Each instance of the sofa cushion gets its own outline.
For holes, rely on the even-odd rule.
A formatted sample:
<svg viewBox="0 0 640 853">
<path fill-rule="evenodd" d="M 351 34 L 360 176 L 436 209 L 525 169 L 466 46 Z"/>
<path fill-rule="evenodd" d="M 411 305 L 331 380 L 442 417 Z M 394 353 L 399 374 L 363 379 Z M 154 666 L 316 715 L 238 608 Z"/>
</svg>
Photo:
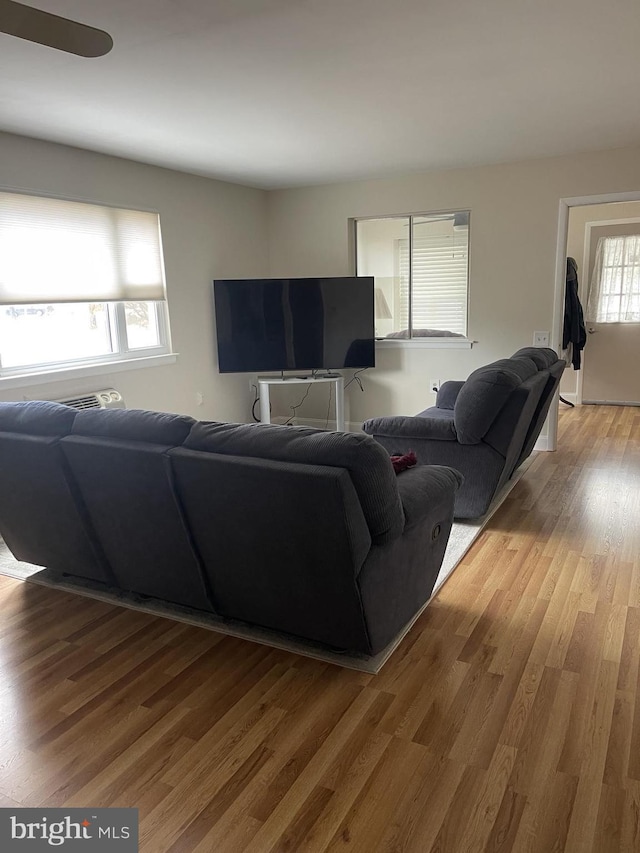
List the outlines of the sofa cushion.
<svg viewBox="0 0 640 853">
<path fill-rule="evenodd" d="M 191 417 L 161 412 L 125 409 L 96 409 L 78 411 L 71 434 L 129 441 L 145 441 L 151 443 L 175 446 L 182 444 L 196 421 Z"/>
<path fill-rule="evenodd" d="M 387 447 L 392 454 L 402 453 L 412 449 L 411 445 L 407 446 L 407 442 L 413 439 L 418 440 L 431 440 L 439 442 L 458 442 L 453 419 L 453 413 L 449 412 L 450 417 L 446 418 L 441 415 L 431 418 L 427 412 L 417 416 L 391 416 L 369 419 L 363 423 L 363 431 Z M 392 446 L 387 445 L 383 439 L 388 438 L 394 442 Z M 398 445 L 394 444 L 397 438 L 399 441 Z"/>
<path fill-rule="evenodd" d="M 436 408 L 445 410 L 453 411 L 457 397 L 464 384 L 464 381 L 448 380 L 442 384 L 437 393 L 436 402 Z"/>
<path fill-rule="evenodd" d="M 537 367 L 531 359 L 523 358 L 503 359 L 479 368 L 470 375 L 459 392 L 454 409 L 454 422 L 458 440 L 462 444 L 476 444 L 481 441 L 506 403 L 514 389 L 529 378 L 537 373 Z"/>
<path fill-rule="evenodd" d="M 0 430 L 4 432 L 21 433 L 40 436 L 62 436 L 70 433 L 77 413 L 74 409 L 57 403 L 44 401 L 19 402 L 0 403 Z"/>
<path fill-rule="evenodd" d="M 436 406 L 432 406 L 418 413 L 415 417 L 437 419 L 445 421 L 452 421 L 454 416 L 453 409 L 441 408 Z"/>
<path fill-rule="evenodd" d="M 375 440 L 364 434 L 329 432 L 302 427 L 261 424 L 237 424 L 208 422 L 200 422 L 195 424 L 184 444 L 185 448 L 238 456 L 243 456 L 306 464 L 326 465 L 345 468 L 349 471 L 373 541 L 378 545 L 392 540 L 401 534 L 404 527 L 404 517 L 393 470 L 386 452 Z"/>
</svg>

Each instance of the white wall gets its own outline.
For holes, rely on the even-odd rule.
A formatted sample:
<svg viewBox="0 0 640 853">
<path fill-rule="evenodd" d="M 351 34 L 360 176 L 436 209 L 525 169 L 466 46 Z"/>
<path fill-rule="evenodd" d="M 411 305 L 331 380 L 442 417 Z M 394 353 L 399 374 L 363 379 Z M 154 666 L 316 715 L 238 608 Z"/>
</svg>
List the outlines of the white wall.
<svg viewBox="0 0 640 853">
<path fill-rule="evenodd" d="M 531 343 L 533 331 L 551 328 L 559 198 L 640 190 L 640 149 L 628 149 L 470 169 L 407 175 L 397 178 L 265 192 L 9 134 L 0 134 L 0 186 L 160 211 L 174 349 L 181 354 L 176 365 L 1 392 L 0 400 L 58 396 L 112 384 L 121 390 L 130 406 L 185 412 L 197 417 L 225 420 L 249 420 L 248 377 L 217 374 L 210 282 L 215 277 L 351 275 L 348 221 L 352 217 L 441 210 L 471 209 L 469 336 L 477 342 L 471 350 L 395 349 L 378 352 L 378 367 L 364 375 L 365 394 L 354 384 L 348 389 L 347 416 L 354 423 L 376 414 L 417 412 L 434 401 L 426 386 L 430 378 L 463 378 L 476 367 Z M 327 410 L 326 386 L 316 388 L 299 413 L 324 420 Z M 287 412 L 285 403 L 274 393 L 274 414 Z M 196 391 L 205 393 L 204 406 L 196 406 Z"/>
<path fill-rule="evenodd" d="M 584 310 L 587 302 L 589 271 L 584 269 L 584 254 L 587 224 L 594 222 L 603 222 L 622 219 L 640 218 L 640 202 L 622 202 L 616 203 L 589 205 L 570 208 L 567 241 L 567 255 L 575 259 L 578 266 L 580 296 Z M 577 389 L 578 372 L 569 367 L 564 373 L 561 382 L 561 394 L 571 401 L 575 401 Z M 590 342 L 587 337 L 587 347 Z"/>
<path fill-rule="evenodd" d="M 55 397 L 112 385 L 122 391 L 128 406 L 186 413 L 202 419 L 249 421 L 249 381 L 243 376 L 218 374 L 210 281 L 217 277 L 249 277 L 267 274 L 266 192 L 41 141 L 0 133 L 0 187 L 47 194 L 121 206 L 159 211 L 161 221 L 173 348 L 179 355 L 177 364 L 2 391 L 0 385 L 0 401 Z M 196 406 L 196 392 L 204 394 L 204 405 Z"/>
<path fill-rule="evenodd" d="M 627 149 L 435 173 L 420 173 L 394 178 L 269 192 L 268 205 L 270 275 L 278 276 L 351 274 L 348 221 L 352 217 L 448 210 L 471 210 L 469 337 L 477 342 L 471 350 L 415 349 L 378 351 L 377 368 L 364 375 L 365 395 L 353 384 L 349 390 L 349 420 L 354 421 L 389 413 L 417 413 L 435 399 L 426 387 L 430 378 L 465 378 L 472 369 L 532 343 L 534 330 L 551 330 L 553 310 L 559 202 L 561 198 L 640 190 L 640 149 Z M 319 387 L 316 403 L 311 396 L 299 412 L 324 419 L 326 400 Z"/>
</svg>

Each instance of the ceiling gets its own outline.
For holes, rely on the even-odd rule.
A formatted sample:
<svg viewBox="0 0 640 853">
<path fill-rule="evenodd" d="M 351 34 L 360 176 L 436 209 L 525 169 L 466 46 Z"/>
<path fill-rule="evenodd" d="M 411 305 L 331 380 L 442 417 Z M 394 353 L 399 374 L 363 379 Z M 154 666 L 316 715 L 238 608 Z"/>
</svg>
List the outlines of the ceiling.
<svg viewBox="0 0 640 853">
<path fill-rule="evenodd" d="M 639 84 L 640 80 L 640 4 L 635 0 L 482 0 L 142 0 L 29 0 L 31 5 L 109 31 L 115 48 L 103 58 L 85 59 L 0 34 L 0 129 L 267 189 L 492 163 L 640 144 Z"/>
</svg>

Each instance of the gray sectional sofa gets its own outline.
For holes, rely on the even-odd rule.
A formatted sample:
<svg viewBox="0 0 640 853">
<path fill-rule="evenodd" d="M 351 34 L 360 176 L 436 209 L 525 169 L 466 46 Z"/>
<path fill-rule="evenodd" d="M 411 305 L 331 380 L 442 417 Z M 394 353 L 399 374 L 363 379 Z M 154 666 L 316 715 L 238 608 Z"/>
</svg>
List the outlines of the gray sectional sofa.
<svg viewBox="0 0 640 853">
<path fill-rule="evenodd" d="M 363 431 L 372 436 L 391 454 L 415 452 L 419 464 L 439 464 L 453 467 L 463 473 L 464 481 L 456 496 L 455 518 L 476 518 L 486 513 L 495 495 L 530 454 L 541 431 L 565 365 L 553 349 L 529 347 L 517 351 L 511 358 L 502 359 L 477 369 L 464 382 L 450 381 L 443 384 L 437 396 L 436 405 L 414 416 L 379 417 L 365 421 Z"/>
<path fill-rule="evenodd" d="M 0 403 L 0 533 L 16 558 L 61 572 L 290 634 L 333 647 L 372 655 L 383 649 L 431 596 L 451 529 L 455 493 L 463 478 L 448 467 L 419 467 L 396 476 L 385 450 L 369 436 L 326 432 L 297 427 L 196 422 L 184 416 L 132 410 L 76 411 L 52 402 Z"/>
</svg>

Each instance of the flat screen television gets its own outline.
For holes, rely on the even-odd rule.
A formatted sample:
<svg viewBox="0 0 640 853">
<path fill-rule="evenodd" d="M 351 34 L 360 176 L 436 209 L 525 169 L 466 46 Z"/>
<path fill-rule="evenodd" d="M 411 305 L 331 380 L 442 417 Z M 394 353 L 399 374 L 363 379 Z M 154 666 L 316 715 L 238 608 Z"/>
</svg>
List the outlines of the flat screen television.
<svg viewBox="0 0 640 853">
<path fill-rule="evenodd" d="M 334 277 L 321 278 L 218 280 L 213 281 L 219 365 L 220 373 L 249 372 L 332 370 L 346 368 L 375 367 L 374 318 L 374 277 Z"/>
</svg>

